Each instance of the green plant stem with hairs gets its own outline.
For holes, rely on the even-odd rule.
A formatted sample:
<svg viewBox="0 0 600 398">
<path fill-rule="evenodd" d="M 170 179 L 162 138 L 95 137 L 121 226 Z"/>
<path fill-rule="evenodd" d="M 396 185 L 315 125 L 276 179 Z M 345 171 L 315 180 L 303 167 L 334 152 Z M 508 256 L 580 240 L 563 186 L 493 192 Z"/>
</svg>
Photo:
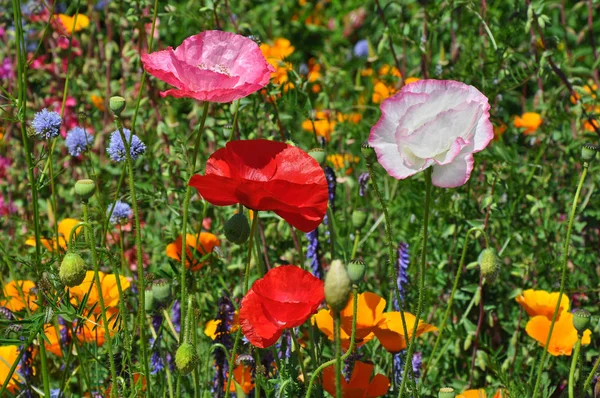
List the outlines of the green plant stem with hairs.
<svg viewBox="0 0 600 398">
<path fill-rule="evenodd" d="M 568 390 L 569 398 L 576 398 L 575 392 L 575 386 L 576 388 L 575 380 L 575 372 L 577 368 L 577 364 L 580 352 L 582 337 L 578 332 L 578 338 L 574 348 L 569 374 L 568 386 Z"/>
<path fill-rule="evenodd" d="M 411 335 L 409 335 L 409 341 L 401 386 L 398 396 L 400 398 L 402 397 L 406 386 L 406 381 L 408 378 L 408 369 L 412 367 L 412 355 L 416 346 L 417 330 L 424 300 L 425 278 L 426 257 L 428 236 L 428 226 L 431 196 L 431 180 L 432 168 L 430 167 L 425 170 L 425 187 L 426 193 L 425 198 L 423 224 L 423 229 L 420 266 L 419 271 L 418 301 L 413 330 Z"/>
<path fill-rule="evenodd" d="M 150 369 L 148 359 L 148 352 L 145 322 L 146 324 L 145 301 L 145 282 L 143 262 L 142 245 L 141 227 L 139 210 L 136 197 L 133 161 L 130 149 L 131 141 L 128 141 L 124 133 L 122 122 L 119 116 L 115 116 L 115 121 L 123 143 L 125 148 L 125 152 L 126 167 L 128 171 L 128 180 L 135 225 L 135 235 L 137 260 L 138 288 L 138 307 L 139 317 L 140 339 L 141 353 L 144 372 L 149 377 L 146 377 L 146 392 L 151 391 Z M 130 134 L 130 140 L 133 140 L 133 131 Z"/>
<path fill-rule="evenodd" d="M 438 346 L 440 342 L 448 319 L 452 309 L 453 300 L 456 293 L 464 265 L 468 245 L 471 234 L 477 231 L 482 233 L 485 243 L 486 249 L 489 245 L 489 241 L 487 236 L 483 229 L 475 227 L 468 230 L 463 247 L 461 258 L 456 272 L 452 289 L 442 321 L 438 329 L 438 334 L 432 351 L 426 364 L 421 381 L 425 380 L 429 369 L 435 366 L 439 360 L 439 358 L 434 362 L 433 362 Z"/>
<path fill-rule="evenodd" d="M 353 285 L 353 308 L 352 331 L 350 337 L 350 344 L 348 350 L 341 356 L 340 360 L 346 360 L 352 353 L 354 351 L 355 345 L 356 328 L 357 318 L 358 289 L 356 285 Z M 311 398 L 312 391 L 316 381 L 320 374 L 323 369 L 336 363 L 337 357 L 320 365 L 313 373 L 310 380 L 306 393 L 305 398 Z"/>
<path fill-rule="evenodd" d="M 250 234 L 248 241 L 248 246 L 247 259 L 245 268 L 243 290 L 243 296 L 245 296 L 249 287 L 249 274 L 253 248 L 253 242 L 258 222 L 259 212 L 254 210 Z M 229 364 L 234 365 L 241 335 L 241 327 L 239 327 L 236 333 L 234 344 L 229 362 Z M 234 376 L 232 371 L 230 371 L 228 377 L 226 387 L 226 393 L 225 398 L 229 398 L 231 385 Z"/>
<path fill-rule="evenodd" d="M 582 171 L 572 205 L 568 223 L 567 232 L 564 243 L 563 250 L 562 265 L 561 263 L 562 270 L 559 294 L 547 337 L 539 367 L 533 392 L 532 398 L 536 398 L 540 387 L 541 378 L 546 361 L 549 345 L 557 318 L 559 313 L 562 297 L 564 293 L 567 275 L 570 242 L 572 230 L 578 203 L 581 192 L 589 167 L 589 162 L 583 162 L 583 171 Z"/>
<path fill-rule="evenodd" d="M 112 385 L 110 397 L 115 397 L 118 390 L 118 385 L 117 376 L 113 352 L 112 337 L 110 331 L 110 327 L 108 319 L 106 315 L 106 308 L 102 292 L 103 292 L 102 286 L 99 275 L 99 262 L 96 248 L 95 235 L 93 229 L 90 224 L 88 204 L 87 200 L 82 202 L 82 206 L 84 221 L 82 226 L 85 230 L 85 235 L 92 257 L 92 262 L 94 274 L 94 280 L 98 294 L 98 301 L 100 305 L 101 317 L 105 333 L 105 338 L 107 342 L 107 347 Z M 71 237 L 75 234 L 71 233 Z"/>
<path fill-rule="evenodd" d="M 335 380 L 336 398 L 342 398 L 341 377 L 342 370 L 341 349 L 341 316 L 339 311 L 335 311 L 334 316 L 334 329 L 335 351 Z"/>
<path fill-rule="evenodd" d="M 594 376 L 600 365 L 600 357 L 599 355 L 591 371 L 586 379 L 584 384 L 583 387 L 583 392 L 586 393 L 592 382 Z"/>
</svg>

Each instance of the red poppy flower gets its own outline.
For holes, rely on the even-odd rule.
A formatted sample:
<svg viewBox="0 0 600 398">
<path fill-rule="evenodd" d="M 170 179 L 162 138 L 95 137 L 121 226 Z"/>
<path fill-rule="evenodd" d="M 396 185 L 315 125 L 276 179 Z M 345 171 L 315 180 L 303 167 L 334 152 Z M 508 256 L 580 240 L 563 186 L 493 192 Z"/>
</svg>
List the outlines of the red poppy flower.
<svg viewBox="0 0 600 398">
<path fill-rule="evenodd" d="M 164 97 L 170 95 L 178 98 L 187 97 L 202 101 L 219 102 L 229 102 L 247 96 L 268 84 L 271 72 L 275 70 L 272 66 L 268 64 L 257 44 L 253 41 L 243 36 L 228 32 L 212 30 L 203 32 L 187 38 L 174 50 L 170 47 L 165 50 L 142 55 L 141 59 L 146 71 L 152 75 L 176 88 L 159 93 Z"/>
<path fill-rule="evenodd" d="M 385 395 L 389 389 L 390 381 L 385 375 L 378 374 L 371 378 L 374 368 L 374 364 L 356 361 L 349 382 L 346 382 L 345 377 L 341 377 L 342 397 L 363 398 L 379 397 Z M 333 365 L 324 369 L 323 374 L 323 389 L 335 397 L 335 366 Z"/>
<path fill-rule="evenodd" d="M 296 228 L 304 232 L 311 232 L 321 223 L 327 210 L 328 196 L 327 182 L 323 170 L 316 160 L 299 148 L 279 142 L 264 140 L 242 140 L 227 143 L 226 147 L 218 150 L 211 155 L 207 162 L 205 176 L 194 175 L 189 182 L 190 186 L 196 187 L 205 200 L 217 206 L 225 206 L 240 203 L 253 210 L 272 210 Z"/>
<path fill-rule="evenodd" d="M 242 331 L 251 344 L 260 348 L 265 348 L 274 344 L 280 337 L 284 329 L 300 326 L 313 314 L 324 299 L 324 286 L 323 282 L 298 266 L 288 265 L 271 269 L 262 279 L 257 280 L 242 301 L 239 315 L 239 319 Z"/>
</svg>

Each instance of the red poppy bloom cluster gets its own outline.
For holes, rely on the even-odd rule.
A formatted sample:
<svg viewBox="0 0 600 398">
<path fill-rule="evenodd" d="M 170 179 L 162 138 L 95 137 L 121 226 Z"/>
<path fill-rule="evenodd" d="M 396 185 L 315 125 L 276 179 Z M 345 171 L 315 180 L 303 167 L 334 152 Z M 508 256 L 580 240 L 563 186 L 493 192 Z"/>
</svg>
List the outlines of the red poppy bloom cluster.
<svg viewBox="0 0 600 398">
<path fill-rule="evenodd" d="M 265 348 L 274 344 L 280 337 L 284 329 L 300 326 L 313 314 L 324 299 L 324 285 L 322 281 L 297 266 L 289 265 L 271 269 L 264 277 L 256 281 L 242 301 L 239 316 L 240 324 L 245 337 L 256 347 Z"/>
<path fill-rule="evenodd" d="M 203 198 L 214 205 L 225 206 L 240 203 L 253 210 L 269 210 L 273 211 L 292 225 L 303 232 L 309 232 L 315 229 L 322 221 L 326 213 L 328 201 L 328 190 L 325 175 L 319 163 L 301 149 L 284 143 L 259 139 L 234 141 L 213 153 L 207 161 L 205 176 L 194 175 L 188 185 L 196 187 Z"/>
</svg>

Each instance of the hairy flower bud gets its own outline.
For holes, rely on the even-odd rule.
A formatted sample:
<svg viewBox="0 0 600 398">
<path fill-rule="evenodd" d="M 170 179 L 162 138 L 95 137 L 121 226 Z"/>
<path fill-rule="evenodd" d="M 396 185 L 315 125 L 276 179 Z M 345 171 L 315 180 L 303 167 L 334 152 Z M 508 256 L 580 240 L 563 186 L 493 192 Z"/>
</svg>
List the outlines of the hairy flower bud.
<svg viewBox="0 0 600 398">
<path fill-rule="evenodd" d="M 584 331 L 589 327 L 591 315 L 590 312 L 584 309 L 578 309 L 573 312 L 573 326 L 577 329 L 579 336 L 583 335 Z"/>
<path fill-rule="evenodd" d="M 177 369 L 179 370 L 181 374 L 189 374 L 198 365 L 199 359 L 195 348 L 192 344 L 188 343 L 182 343 L 176 352 L 175 361 Z"/>
<path fill-rule="evenodd" d="M 455 392 L 453 388 L 449 387 L 441 387 L 438 394 L 438 398 L 454 398 L 455 396 Z"/>
<path fill-rule="evenodd" d="M 64 257 L 59 270 L 59 277 L 61 281 L 65 286 L 72 287 L 80 285 L 85 278 L 87 270 L 83 258 L 77 253 L 69 251 Z"/>
<path fill-rule="evenodd" d="M 364 279 L 366 269 L 365 264 L 362 260 L 358 259 L 353 259 L 348 265 L 348 275 L 351 281 L 356 284 Z"/>
<path fill-rule="evenodd" d="M 325 297 L 327 303 L 334 312 L 340 312 L 346 305 L 350 296 L 351 286 L 351 280 L 345 267 L 340 260 L 334 260 L 331 264 L 326 276 L 324 285 Z"/>
<path fill-rule="evenodd" d="M 153 312 L 155 309 L 155 304 L 154 295 L 151 287 L 147 286 L 145 290 L 144 300 L 144 305 L 146 312 Z"/>
<path fill-rule="evenodd" d="M 90 179 L 79 179 L 75 184 L 75 193 L 81 200 L 86 201 L 90 199 L 94 195 L 96 186 L 94 181 Z"/>
<path fill-rule="evenodd" d="M 478 261 L 480 268 L 481 275 L 490 283 L 494 282 L 499 272 L 500 268 L 500 262 L 498 258 L 497 254 L 495 250 L 491 248 L 487 248 L 481 252 Z"/>
<path fill-rule="evenodd" d="M 114 96 L 109 99 L 109 106 L 112 112 L 117 116 L 119 116 L 125 108 L 126 106 L 126 102 L 124 98 L 119 96 Z"/>
<path fill-rule="evenodd" d="M 233 243 L 242 244 L 246 242 L 250 234 L 250 228 L 249 223 L 245 215 L 240 213 L 236 213 L 225 223 L 224 229 L 225 235 L 228 240 Z"/>
</svg>

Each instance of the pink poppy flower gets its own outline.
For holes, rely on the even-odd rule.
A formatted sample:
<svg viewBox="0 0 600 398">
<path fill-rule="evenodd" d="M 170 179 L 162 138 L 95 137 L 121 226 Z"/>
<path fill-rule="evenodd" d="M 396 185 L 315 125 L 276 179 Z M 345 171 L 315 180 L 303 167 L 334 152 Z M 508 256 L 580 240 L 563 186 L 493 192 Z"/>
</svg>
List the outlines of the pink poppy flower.
<svg viewBox="0 0 600 398">
<path fill-rule="evenodd" d="M 438 187 L 451 188 L 463 185 L 469 178 L 474 165 L 473 153 L 483 150 L 494 137 L 493 127 L 489 119 L 489 109 L 488 98 L 474 87 L 457 81 L 428 79 L 419 81 L 406 85 L 395 95 L 382 102 L 381 107 L 382 115 L 379 121 L 372 127 L 368 142 L 374 148 L 379 162 L 390 175 L 398 179 L 404 179 L 433 166 L 432 183 Z"/>
<path fill-rule="evenodd" d="M 268 84 L 273 67 L 267 63 L 258 46 L 255 42 L 245 37 L 232 33 L 221 31 L 206 31 L 185 39 L 181 45 L 174 50 L 170 47 L 165 50 L 142 55 L 142 62 L 147 72 L 176 88 L 159 93 L 164 97 L 168 95 L 179 98 L 188 97 L 201 101 L 220 102 L 230 102 L 248 95 L 259 90 Z"/>
</svg>

